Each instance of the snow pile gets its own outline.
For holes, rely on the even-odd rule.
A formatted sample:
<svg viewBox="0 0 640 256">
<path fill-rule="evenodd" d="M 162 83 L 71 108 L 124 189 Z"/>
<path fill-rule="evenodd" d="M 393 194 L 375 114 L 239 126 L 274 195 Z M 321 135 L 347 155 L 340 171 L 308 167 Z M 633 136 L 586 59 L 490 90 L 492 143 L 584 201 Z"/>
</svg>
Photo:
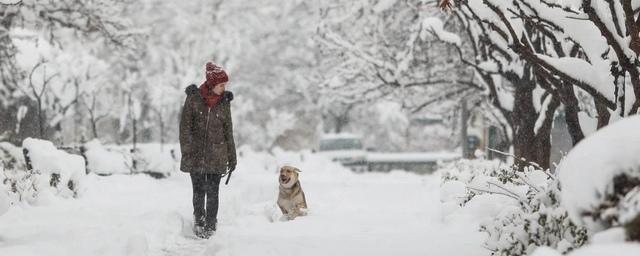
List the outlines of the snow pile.
<svg viewBox="0 0 640 256">
<path fill-rule="evenodd" d="M 124 155 L 118 152 L 114 152 L 107 149 L 101 144 L 99 140 L 95 139 L 84 145 L 86 149 L 85 155 L 87 159 L 88 167 L 89 171 L 101 175 L 122 174 L 126 174 L 130 173 L 130 169 L 127 165 L 127 160 Z"/>
<path fill-rule="evenodd" d="M 636 256 L 640 250 L 640 244 L 628 243 L 614 243 L 610 244 L 594 245 L 589 245 L 571 252 L 566 256 L 601 256 L 605 255 L 626 256 Z M 531 256 L 561 256 L 564 255 L 552 249 L 544 247 L 537 250 Z"/>
<path fill-rule="evenodd" d="M 70 154 L 58 149 L 49 141 L 28 138 L 23 141 L 23 148 L 28 150 L 28 154 L 32 168 L 35 172 L 49 178 L 48 185 L 57 189 L 56 194 L 60 195 L 64 197 L 76 196 L 80 188 L 82 180 L 85 176 L 85 162 L 82 156 Z M 40 188 L 46 187 L 47 180 L 41 179 L 39 183 Z"/>
<path fill-rule="evenodd" d="M 158 178 L 168 177 L 173 173 L 179 170 L 180 152 L 178 144 L 141 143 L 137 143 L 135 152 L 132 145 L 107 145 L 103 146 L 106 150 L 122 155 L 128 172 L 135 173 L 145 173 Z M 127 172 L 119 172 L 123 174 Z"/>
<path fill-rule="evenodd" d="M 633 116 L 609 125 L 596 132 L 583 140 L 573 148 L 562 162 L 558 168 L 560 180 L 563 190 L 561 196 L 564 208 L 566 207 L 574 221 L 587 224 L 591 228 L 597 231 L 613 226 L 622 225 L 638 215 L 640 211 L 640 152 L 640 134 L 637 129 L 640 125 L 640 116 Z"/>
<path fill-rule="evenodd" d="M 590 242 L 594 244 L 615 243 L 622 243 L 626 241 L 627 237 L 626 232 L 624 228 L 612 228 L 607 230 L 596 233 L 591 236 Z"/>
<path fill-rule="evenodd" d="M 459 204 L 463 203 L 467 192 L 465 183 L 460 181 L 454 180 L 450 180 L 444 182 L 441 186 L 441 193 L 440 200 L 443 202 L 452 202 L 450 201 L 457 202 Z"/>
<path fill-rule="evenodd" d="M 442 207 L 443 215 L 447 218 L 451 218 L 454 212 L 458 211 L 459 212 L 461 207 L 468 199 L 466 185 L 465 183 L 460 181 L 454 180 L 450 180 L 444 182 L 441 186 L 440 200 L 442 203 Z"/>
<path fill-rule="evenodd" d="M 138 144 L 138 151 L 136 155 L 138 159 L 142 159 L 143 166 L 136 167 L 136 169 L 142 172 L 152 172 L 160 174 L 165 177 L 178 170 L 179 168 L 178 162 L 180 157 L 179 145 L 175 144 L 168 144 L 162 145 L 158 143 L 150 143 L 146 144 Z"/>
<path fill-rule="evenodd" d="M 587 240 L 587 230 L 572 223 L 566 211 L 562 208 L 558 199 L 560 191 L 556 177 L 543 171 L 530 167 L 520 171 L 495 161 L 475 160 L 477 161 L 462 160 L 440 171 L 443 181 L 441 199 L 445 221 L 452 223 L 462 220 L 476 220 L 481 230 L 488 235 L 484 243 L 484 247 L 489 249 L 495 255 L 528 255 L 540 246 L 549 246 L 557 249 L 562 252 L 568 252 L 583 245 Z"/>
</svg>

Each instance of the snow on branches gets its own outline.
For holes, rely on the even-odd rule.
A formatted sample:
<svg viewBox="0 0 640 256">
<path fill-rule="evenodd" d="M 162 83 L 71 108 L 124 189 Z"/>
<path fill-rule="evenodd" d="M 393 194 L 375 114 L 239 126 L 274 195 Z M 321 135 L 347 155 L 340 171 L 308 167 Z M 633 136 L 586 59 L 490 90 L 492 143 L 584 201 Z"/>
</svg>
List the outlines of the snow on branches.
<svg viewBox="0 0 640 256">
<path fill-rule="evenodd" d="M 474 70 L 488 91 L 491 104 L 501 112 L 514 132 L 513 137 L 516 155 L 546 166 L 549 158 L 526 150 L 532 144 L 546 145 L 549 141 L 545 125 L 551 123 L 556 110 L 562 111 L 574 144 L 578 143 L 593 124 L 590 120 L 597 119 L 597 128 L 605 127 L 611 118 L 636 114 L 640 107 L 640 65 L 638 59 L 640 40 L 638 33 L 640 25 L 638 11 L 640 5 L 635 1 L 575 0 L 568 1 L 530 0 L 503 1 L 499 0 L 443 0 L 438 2 L 441 9 L 452 10 L 451 15 L 457 18 L 470 45 L 465 46 L 471 49 L 475 58 L 462 61 Z M 514 102 L 513 106 L 503 104 L 503 98 L 498 92 L 506 88 L 513 92 L 512 99 L 504 102 Z M 460 52 L 465 49 L 457 45 L 450 44 Z M 437 31 L 433 31 L 434 38 L 440 37 Z M 535 93 L 539 89 L 544 93 Z"/>
<path fill-rule="evenodd" d="M 623 116 L 637 113 L 640 106 L 640 67 L 637 62 L 640 46 L 638 4 L 627 1 L 588 0 L 580 1 L 539 1 L 527 0 L 505 1 L 488 0 L 484 1 L 459 0 L 452 3 L 458 15 L 468 22 L 477 24 L 475 29 L 480 29 L 489 41 L 499 48 L 505 58 L 518 58 L 530 65 L 536 71 L 538 79 L 547 81 L 550 91 L 559 90 L 568 85 L 573 85 L 590 94 L 596 101 Z M 440 6 L 451 6 L 451 0 L 443 0 Z M 630 88 L 625 88 L 624 78 L 630 79 Z M 626 109 L 627 102 L 632 106 Z"/>
</svg>

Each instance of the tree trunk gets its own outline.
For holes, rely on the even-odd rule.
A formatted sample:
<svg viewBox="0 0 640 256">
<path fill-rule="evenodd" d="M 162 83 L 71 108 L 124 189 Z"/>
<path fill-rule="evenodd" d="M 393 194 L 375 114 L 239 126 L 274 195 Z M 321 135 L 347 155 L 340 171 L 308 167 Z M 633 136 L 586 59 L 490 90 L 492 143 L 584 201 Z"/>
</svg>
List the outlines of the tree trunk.
<svg viewBox="0 0 640 256">
<path fill-rule="evenodd" d="M 334 127 L 335 133 L 341 133 L 348 122 L 348 117 L 344 116 L 337 116 L 335 119 L 335 129 Z"/>
<path fill-rule="evenodd" d="M 595 104 L 598 115 L 597 117 L 598 121 L 597 125 L 597 129 L 599 129 L 609 124 L 610 118 L 610 113 L 606 105 L 605 105 L 594 99 Z"/>
<path fill-rule="evenodd" d="M 516 164 L 520 170 L 532 163 L 539 165 L 542 169 L 548 169 L 550 164 L 551 139 L 550 135 L 555 111 L 560 104 L 559 99 L 551 98 L 551 102 L 547 105 L 547 109 L 540 111 L 545 111 L 545 113 L 538 113 L 535 108 L 533 102 L 533 91 L 536 87 L 535 81 L 531 78 L 533 73 L 525 73 L 524 77 L 520 78 L 514 83 L 515 87 L 514 100 L 515 103 L 512 115 L 513 125 L 513 141 Z M 540 115 L 544 115 L 545 118 L 536 132 L 536 121 Z M 553 97 L 551 94 L 545 97 Z"/>
<path fill-rule="evenodd" d="M 544 119 L 542 124 L 539 128 L 535 136 L 535 148 L 534 146 L 535 158 L 531 160 L 537 163 L 545 170 L 550 168 L 551 144 L 551 132 L 553 125 L 555 111 L 559 107 L 560 103 L 558 99 L 554 97 L 551 101 L 546 110 L 544 114 L 545 119 Z M 553 97 L 551 94 L 547 97 Z"/>
<path fill-rule="evenodd" d="M 462 157 L 466 159 L 470 159 L 471 158 L 471 154 L 469 151 L 468 143 L 467 122 L 469 118 L 469 112 L 467 106 L 467 101 L 463 98 L 461 101 L 461 120 L 460 118 L 461 126 L 461 138 L 460 136 L 462 151 Z"/>
<path fill-rule="evenodd" d="M 81 104 L 75 104 L 74 107 L 74 123 L 73 127 L 74 131 L 74 142 L 77 142 L 76 143 L 80 141 L 80 130 L 79 126 L 82 126 L 82 121 L 83 119 L 81 113 Z M 79 102 L 80 95 L 79 84 L 77 79 L 74 80 L 75 93 L 74 98 L 75 96 L 75 102 Z"/>
<path fill-rule="evenodd" d="M 92 115 L 91 119 L 92 131 L 94 139 L 97 139 L 98 138 L 97 125 L 97 121 Z"/>
<path fill-rule="evenodd" d="M 39 135 L 39 139 L 44 139 L 44 115 L 42 107 L 42 103 L 40 98 L 37 98 L 38 112 L 38 119 Z"/>
<path fill-rule="evenodd" d="M 159 115 L 160 125 L 160 141 L 161 151 L 165 150 L 164 149 L 164 122 L 161 114 L 157 114 Z"/>
<path fill-rule="evenodd" d="M 136 149 L 137 139 L 137 131 L 136 120 L 134 117 L 132 120 L 132 125 L 133 135 L 132 139 L 133 144 L 133 148 L 134 150 Z"/>
<path fill-rule="evenodd" d="M 515 86 L 514 102 L 518 104 L 514 104 L 513 115 L 512 119 L 514 123 L 513 135 L 514 151 L 518 168 L 521 169 L 528 165 L 527 162 L 534 162 L 538 159 L 536 152 L 535 133 L 535 124 L 537 116 L 532 100 L 532 92 L 534 87 L 530 85 L 530 81 L 526 81 L 525 83 L 517 84 Z"/>
<path fill-rule="evenodd" d="M 562 101 L 565 107 L 565 118 L 568 128 L 568 130 L 572 138 L 573 144 L 574 146 L 584 138 L 584 134 L 581 127 L 579 119 L 578 114 L 580 110 L 578 101 L 576 97 L 573 89 L 573 85 L 567 83 L 563 83 L 559 91 L 562 98 Z"/>
</svg>

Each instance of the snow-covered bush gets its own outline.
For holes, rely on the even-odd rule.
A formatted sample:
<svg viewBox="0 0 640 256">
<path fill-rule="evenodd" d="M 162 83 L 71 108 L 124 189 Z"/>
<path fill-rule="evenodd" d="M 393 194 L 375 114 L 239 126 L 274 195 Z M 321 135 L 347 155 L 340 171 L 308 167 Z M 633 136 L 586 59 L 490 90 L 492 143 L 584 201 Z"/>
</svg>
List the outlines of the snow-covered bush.
<svg viewBox="0 0 640 256">
<path fill-rule="evenodd" d="M 84 144 L 86 150 L 85 155 L 87 159 L 89 173 L 90 172 L 100 175 L 123 174 L 127 174 L 131 173 L 130 168 L 127 164 L 127 159 L 122 153 L 109 150 L 102 145 L 99 140 L 95 139 Z"/>
<path fill-rule="evenodd" d="M 113 153 L 114 154 L 120 154 L 124 160 L 124 164 L 130 173 L 144 173 L 156 178 L 161 178 L 168 177 L 179 169 L 180 152 L 178 144 L 167 144 L 163 145 L 156 143 L 150 143 L 146 144 L 136 144 L 136 150 L 132 150 L 132 145 L 108 145 L 102 146 L 105 150 Z"/>
<path fill-rule="evenodd" d="M 78 155 L 70 154 L 58 149 L 49 141 L 28 138 L 23 141 L 23 148 L 25 151 L 25 158 L 27 170 L 33 172 L 17 175 L 24 177 L 32 175 L 36 176 L 40 175 L 45 177 L 35 178 L 34 182 L 35 190 L 41 190 L 50 187 L 54 188 L 54 194 L 60 195 L 64 197 L 76 197 L 81 187 L 82 180 L 85 176 L 85 163 L 84 158 Z"/>
<path fill-rule="evenodd" d="M 603 128 L 583 140 L 572 149 L 558 167 L 560 182 L 563 189 L 561 196 L 564 205 L 569 212 L 572 220 L 583 223 L 596 232 L 613 227 L 627 225 L 628 238 L 640 240 L 640 218 L 640 134 L 637 129 L 640 125 L 640 116 L 633 116 L 619 121 Z"/>
<path fill-rule="evenodd" d="M 47 187 L 46 177 L 42 176 L 38 171 L 32 170 L 5 169 L 3 172 L 2 181 L 3 191 L 13 196 L 15 200 L 23 202 L 34 203 L 39 196 L 39 192 Z"/>
<path fill-rule="evenodd" d="M 7 212 L 12 201 L 10 195 L 15 195 L 19 187 L 20 188 L 25 187 L 15 179 L 13 174 L 16 168 L 24 168 L 24 161 L 22 161 L 21 153 L 21 149 L 7 142 L 0 142 L 0 192 L 0 216 Z M 22 195 L 18 195 L 19 199 Z"/>
<path fill-rule="evenodd" d="M 24 160 L 23 156 L 22 149 L 10 143 L 6 142 L 0 142 L 0 161 L 6 169 L 24 169 Z"/>
<path fill-rule="evenodd" d="M 135 159 L 137 159 L 137 164 L 135 171 L 148 174 L 158 178 L 167 177 L 179 169 L 179 165 L 177 165 L 180 155 L 179 146 L 176 144 L 169 144 L 161 145 L 157 143 L 150 143 L 148 144 L 140 144 L 137 146 L 138 151 L 134 155 Z"/>
<path fill-rule="evenodd" d="M 18 202 L 37 203 L 39 198 L 44 194 L 47 196 L 56 194 L 65 197 L 73 197 L 77 196 L 80 190 L 85 171 L 84 164 L 84 160 L 81 156 L 69 154 L 54 147 L 51 142 L 33 139 L 28 138 L 23 143 L 23 148 L 17 147 L 9 143 L 4 142 L 0 143 L 0 165 L 2 168 L 0 175 L 0 194 L 4 193 L 8 198 L 9 202 Z M 25 161 L 25 152 L 27 155 L 29 161 Z"/>
<path fill-rule="evenodd" d="M 45 181 L 45 185 L 40 186 L 39 183 L 42 178 L 38 170 L 27 170 L 22 149 L 6 142 L 2 142 L 0 145 L 0 166 L 2 170 L 0 174 L 0 179 L 2 182 L 0 185 L 0 197 L 6 196 L 5 205 L 12 203 L 10 202 L 21 201 L 31 203 L 35 202 L 39 194 L 39 190 L 47 186 Z"/>
<path fill-rule="evenodd" d="M 532 253 L 537 247 L 544 246 L 554 248 L 564 253 L 568 252 L 583 245 L 588 239 L 587 229 L 576 225 L 568 218 L 568 213 L 560 204 L 560 189 L 556 177 L 548 172 L 531 167 L 527 168 L 523 171 L 495 162 L 462 160 L 440 172 L 444 181 L 443 187 L 449 187 L 445 192 L 455 191 L 456 196 L 452 197 L 445 193 L 441 198 L 445 207 L 450 209 L 445 212 L 450 215 L 471 214 L 480 220 L 480 230 L 488 234 L 484 246 L 494 255 L 526 255 Z M 451 210 L 452 202 L 459 205 L 458 209 Z M 461 182 L 465 185 L 464 195 L 461 191 Z M 451 191 L 451 187 L 458 187 Z"/>
</svg>

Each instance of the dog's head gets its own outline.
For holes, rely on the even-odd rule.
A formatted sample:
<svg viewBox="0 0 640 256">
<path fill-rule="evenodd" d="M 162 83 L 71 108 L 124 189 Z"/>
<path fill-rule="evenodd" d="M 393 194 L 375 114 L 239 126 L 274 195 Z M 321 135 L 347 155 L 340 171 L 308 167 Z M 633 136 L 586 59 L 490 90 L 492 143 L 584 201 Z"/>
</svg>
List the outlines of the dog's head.
<svg viewBox="0 0 640 256">
<path fill-rule="evenodd" d="M 285 166 L 287 165 L 280 167 L 279 183 L 282 185 L 286 185 L 290 186 L 294 184 L 298 181 L 298 178 L 300 170 L 297 168 L 290 166 Z"/>
</svg>

